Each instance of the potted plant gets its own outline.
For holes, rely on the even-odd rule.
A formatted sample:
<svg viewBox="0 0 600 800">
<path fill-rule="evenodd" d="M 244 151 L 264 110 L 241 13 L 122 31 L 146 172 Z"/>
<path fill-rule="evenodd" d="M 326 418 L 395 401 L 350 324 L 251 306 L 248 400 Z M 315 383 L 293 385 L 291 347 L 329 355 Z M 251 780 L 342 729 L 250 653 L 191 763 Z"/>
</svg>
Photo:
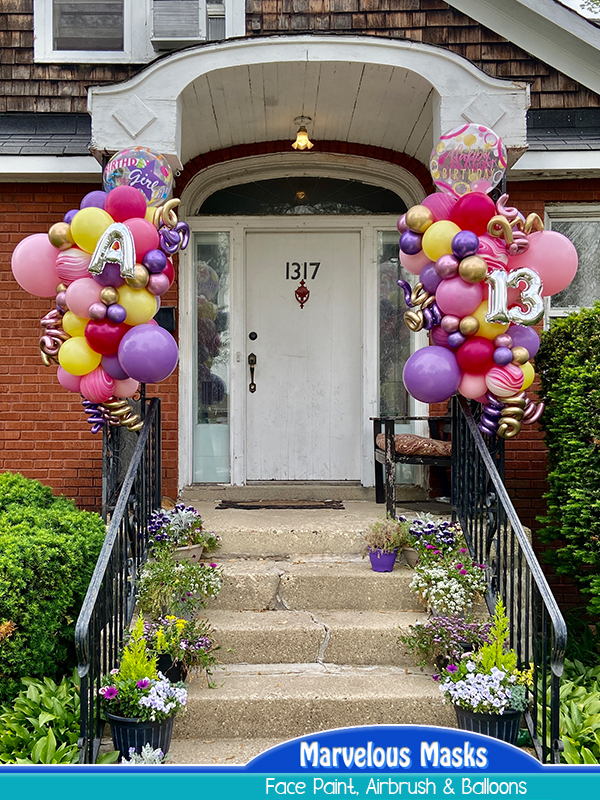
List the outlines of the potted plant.
<svg viewBox="0 0 600 800">
<path fill-rule="evenodd" d="M 110 725 L 114 746 L 123 756 L 129 754 L 132 747 L 139 754 L 145 744 L 149 744 L 154 749 L 159 748 L 166 754 L 170 746 L 174 716 L 186 706 L 187 692 L 183 685 L 174 684 L 156 670 L 156 657 L 149 651 L 144 634 L 144 622 L 140 614 L 121 656 L 120 665 L 103 678 L 99 691 L 101 707 Z"/>
<path fill-rule="evenodd" d="M 212 531 L 208 532 L 204 530 L 202 516 L 191 506 L 186 506 L 182 503 L 178 503 L 171 509 L 161 509 L 156 511 L 151 515 L 148 527 L 149 533 L 149 543 L 153 556 L 166 549 L 174 554 L 175 560 L 190 559 L 198 563 L 203 553 L 215 550 L 220 544 L 220 537 Z"/>
<path fill-rule="evenodd" d="M 203 619 L 188 620 L 170 615 L 153 622 L 144 622 L 144 633 L 149 651 L 156 656 L 158 669 L 169 679 L 175 681 L 185 680 L 190 669 L 199 668 L 206 672 L 209 685 L 212 671 L 217 662 L 216 653 L 219 647 L 214 640 L 213 631 L 207 620 Z"/>
<path fill-rule="evenodd" d="M 400 635 L 398 641 L 410 651 L 414 652 L 417 658 L 417 665 L 423 667 L 430 663 L 434 663 L 439 672 L 450 663 L 456 663 L 464 653 L 475 650 L 489 640 L 491 622 L 474 620 L 454 615 L 430 618 L 427 622 L 410 625 L 408 632 Z"/>
<path fill-rule="evenodd" d="M 444 696 L 444 702 L 450 702 L 454 706 L 458 727 L 463 730 L 481 733 L 515 744 L 517 740 L 522 712 L 527 708 L 527 687 L 532 685 L 532 669 L 522 670 L 517 669 L 517 658 L 514 650 L 506 648 L 509 633 L 507 619 L 502 601 L 498 599 L 488 641 L 477 652 L 467 654 L 455 663 L 449 665 L 439 674 L 440 690 Z"/>
<path fill-rule="evenodd" d="M 483 595 L 487 587 L 485 571 L 486 567 L 471 560 L 465 547 L 460 549 L 458 555 L 452 551 L 444 553 L 432 545 L 427 545 L 415 569 L 415 573 L 409 588 L 418 595 L 426 607 L 435 615 L 464 615 L 470 610 L 475 599 Z"/>
<path fill-rule="evenodd" d="M 378 520 L 371 524 L 363 534 L 365 545 L 362 556 L 369 555 L 372 569 L 377 572 L 392 571 L 396 558 L 398 550 L 408 540 L 409 526 L 408 522 L 390 517 L 386 517 Z"/>
<path fill-rule="evenodd" d="M 223 570 L 215 563 L 195 563 L 191 561 L 177 561 L 169 551 L 160 551 L 155 558 L 144 565 L 139 582 L 137 599 L 140 610 L 155 620 L 168 614 L 186 612 L 190 614 L 205 605 L 206 597 L 218 595 L 223 579 Z"/>
<path fill-rule="evenodd" d="M 419 560 L 425 553 L 426 549 L 437 549 L 444 553 L 455 549 L 462 536 L 459 523 L 446 520 L 438 520 L 417 518 L 409 521 L 408 542 L 401 550 L 409 566 L 415 567 Z M 407 522 L 406 517 L 400 516 L 400 521 Z"/>
</svg>

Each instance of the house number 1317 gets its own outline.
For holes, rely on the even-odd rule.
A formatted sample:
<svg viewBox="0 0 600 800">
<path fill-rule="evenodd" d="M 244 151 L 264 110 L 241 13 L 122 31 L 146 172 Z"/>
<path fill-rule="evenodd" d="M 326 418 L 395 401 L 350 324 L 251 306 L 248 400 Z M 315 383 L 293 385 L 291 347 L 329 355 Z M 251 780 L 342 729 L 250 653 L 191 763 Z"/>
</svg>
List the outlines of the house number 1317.
<svg viewBox="0 0 600 800">
<path fill-rule="evenodd" d="M 286 279 L 296 280 L 301 279 L 307 280 L 310 276 L 310 280 L 315 279 L 321 262 L 305 262 L 301 263 L 297 262 L 286 262 Z M 312 270 L 312 274 L 308 275 Z"/>
</svg>

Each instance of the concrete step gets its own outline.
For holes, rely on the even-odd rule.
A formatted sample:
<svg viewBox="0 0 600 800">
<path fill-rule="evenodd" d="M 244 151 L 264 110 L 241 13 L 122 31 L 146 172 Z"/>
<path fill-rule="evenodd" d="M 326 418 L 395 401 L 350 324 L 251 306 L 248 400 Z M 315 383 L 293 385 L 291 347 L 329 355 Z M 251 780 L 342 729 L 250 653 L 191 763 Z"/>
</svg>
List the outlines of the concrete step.
<svg viewBox="0 0 600 800">
<path fill-rule="evenodd" d="M 194 484 L 184 488 L 180 496 L 182 500 L 189 503 L 229 500 L 239 501 L 260 500 L 351 500 L 374 501 L 375 497 L 374 487 L 363 487 L 359 482 L 347 481 L 336 482 L 300 481 L 268 481 L 264 482 L 251 482 L 244 486 L 235 486 L 220 484 Z M 418 486 L 398 485 L 396 492 L 398 502 L 425 500 L 428 496 L 426 490 Z"/>
<path fill-rule="evenodd" d="M 245 765 L 256 756 L 286 740 L 282 738 L 268 739 L 259 738 L 253 739 L 214 739 L 201 738 L 197 739 L 173 739 L 166 762 L 169 765 L 201 765 L 205 766 L 222 765 L 230 766 L 235 765 Z"/>
<path fill-rule="evenodd" d="M 199 680 L 192 680 L 189 691 L 187 712 L 175 719 L 174 741 L 224 739 L 255 739 L 258 733 L 268 731 L 269 737 L 286 739 L 328 729 L 367 724 L 424 724 L 457 727 L 451 707 L 444 705 L 437 685 L 429 675 L 391 666 L 358 667 L 323 664 L 229 665 L 222 675 L 219 671 L 213 675 L 217 687 L 211 690 Z"/>
<path fill-rule="evenodd" d="M 208 608 L 237 611 L 297 610 L 308 611 L 319 609 L 369 611 L 423 611 L 423 607 L 409 588 L 413 573 L 409 567 L 397 563 L 392 572 L 378 573 L 372 571 L 368 559 L 362 559 L 358 556 L 300 556 L 294 560 L 216 559 L 225 569 L 225 580 L 218 597 L 208 599 Z"/>
<path fill-rule="evenodd" d="M 267 611 L 263 612 L 211 610 L 207 616 L 215 631 L 215 638 L 220 643 L 219 659 L 223 664 L 244 663 L 334 663 L 340 665 L 394 665 L 414 668 L 413 655 L 406 655 L 402 646 L 398 644 L 398 636 L 411 625 L 428 617 L 425 613 L 406 612 L 352 611 Z"/>
</svg>

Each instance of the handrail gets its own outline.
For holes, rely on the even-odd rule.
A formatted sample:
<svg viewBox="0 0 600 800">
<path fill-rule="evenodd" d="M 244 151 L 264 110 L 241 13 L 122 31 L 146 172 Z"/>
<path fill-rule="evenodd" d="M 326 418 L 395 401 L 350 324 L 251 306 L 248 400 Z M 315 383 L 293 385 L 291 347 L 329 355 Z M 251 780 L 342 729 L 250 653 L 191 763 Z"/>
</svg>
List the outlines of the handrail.
<svg viewBox="0 0 600 800">
<path fill-rule="evenodd" d="M 466 399 L 458 396 L 460 412 L 454 414 L 452 437 L 453 443 L 453 492 L 454 508 L 462 527 L 473 558 L 487 565 L 488 590 L 486 600 L 492 613 L 498 595 L 502 598 L 510 623 L 510 642 L 521 664 L 533 663 L 532 708 L 525 716 L 536 752 L 541 761 L 559 763 L 561 751 L 559 693 L 567 636 L 566 625 L 530 542 L 510 499 L 497 465 L 503 466 L 503 441 L 486 435 L 486 443 Z M 494 455 L 490 451 L 495 443 L 497 449 Z"/>
<path fill-rule="evenodd" d="M 148 521 L 152 511 L 161 505 L 161 454 L 160 400 L 154 397 L 148 403 L 144 424 L 138 436 L 134 451 L 108 525 L 105 539 L 76 624 L 75 641 L 79 676 L 81 680 L 80 762 L 94 764 L 100 744 L 103 725 L 100 716 L 98 691 L 101 679 L 114 666 L 135 606 L 135 587 L 138 571 L 147 557 L 147 535 Z"/>
</svg>

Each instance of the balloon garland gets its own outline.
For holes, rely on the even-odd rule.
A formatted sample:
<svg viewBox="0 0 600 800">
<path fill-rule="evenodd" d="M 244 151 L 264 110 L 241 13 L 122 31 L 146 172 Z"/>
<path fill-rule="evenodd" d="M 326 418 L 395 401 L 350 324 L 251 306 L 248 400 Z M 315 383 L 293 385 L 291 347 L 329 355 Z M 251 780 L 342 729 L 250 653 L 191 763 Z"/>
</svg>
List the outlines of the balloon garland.
<svg viewBox="0 0 600 800">
<path fill-rule="evenodd" d="M 421 204 L 411 207 L 398 221 L 400 261 L 405 270 L 419 278 L 414 288 L 406 280 L 398 280 L 407 308 L 403 319 L 412 332 L 427 329 L 431 344 L 414 352 L 405 363 L 403 378 L 407 391 L 420 402 L 431 403 L 446 401 L 456 392 L 483 404 L 479 428 L 484 433 L 509 439 L 519 434 L 522 425 L 537 422 L 545 406 L 524 394 L 536 375 L 531 361 L 539 350 L 539 336 L 532 327 L 542 320 L 544 311 L 543 298 L 559 293 L 572 282 L 579 262 L 575 246 L 561 233 L 546 230 L 538 214 L 524 215 L 512 206 L 504 193 L 495 204 L 488 193 L 501 182 L 506 166 L 506 151 L 499 136 L 485 126 L 470 124 L 442 135 L 431 153 L 430 172 L 440 192 L 429 195 Z"/>
<path fill-rule="evenodd" d="M 141 146 L 115 154 L 103 170 L 103 189 L 90 192 L 82 200 L 79 208 L 68 211 L 61 222 L 54 223 L 47 234 L 34 234 L 21 241 L 13 251 L 11 264 L 14 278 L 28 293 L 41 297 L 55 297 L 55 307 L 40 320 L 43 330 L 39 343 L 43 365 L 58 365 L 57 379 L 67 391 L 81 393 L 84 411 L 92 433 L 99 433 L 106 425 L 122 426 L 136 432 L 143 424 L 126 400 L 136 394 L 140 382 L 157 383 L 169 377 L 178 363 L 178 348 L 174 338 L 154 321 L 161 297 L 175 280 L 171 257 L 189 245 L 190 227 L 176 218 L 177 199 L 169 199 L 174 177 L 166 159 Z"/>
</svg>

